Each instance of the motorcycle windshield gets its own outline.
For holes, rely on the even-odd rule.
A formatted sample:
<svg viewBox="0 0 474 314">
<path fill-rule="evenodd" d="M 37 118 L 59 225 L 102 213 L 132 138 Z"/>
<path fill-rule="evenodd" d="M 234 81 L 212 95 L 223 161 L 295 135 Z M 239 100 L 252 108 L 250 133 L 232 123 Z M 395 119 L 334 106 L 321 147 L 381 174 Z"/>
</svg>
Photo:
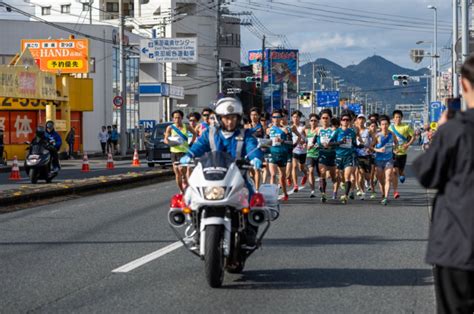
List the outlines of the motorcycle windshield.
<svg viewBox="0 0 474 314">
<path fill-rule="evenodd" d="M 200 162 L 201 163 L 205 179 L 211 181 L 216 181 L 223 180 L 225 177 L 229 168 L 234 161 L 232 157 L 227 153 L 218 151 L 216 152 L 211 152 L 207 153 L 201 157 Z"/>
<path fill-rule="evenodd" d="M 30 149 L 30 153 L 36 155 L 40 155 L 42 154 L 44 149 L 42 144 L 37 143 L 33 143 L 35 144 L 32 144 Z"/>
</svg>

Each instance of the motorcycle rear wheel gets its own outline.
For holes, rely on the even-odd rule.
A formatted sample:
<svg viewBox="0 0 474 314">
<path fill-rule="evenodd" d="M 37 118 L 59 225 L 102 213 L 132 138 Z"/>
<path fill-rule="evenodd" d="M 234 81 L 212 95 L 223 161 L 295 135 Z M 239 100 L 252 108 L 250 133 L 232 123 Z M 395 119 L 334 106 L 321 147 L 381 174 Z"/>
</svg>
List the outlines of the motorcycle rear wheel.
<svg viewBox="0 0 474 314">
<path fill-rule="evenodd" d="M 221 287 L 223 282 L 224 276 L 224 265 L 223 242 L 223 231 L 222 226 L 218 225 L 208 225 L 205 230 L 205 268 L 206 278 L 208 283 L 211 287 L 216 288 Z"/>
</svg>

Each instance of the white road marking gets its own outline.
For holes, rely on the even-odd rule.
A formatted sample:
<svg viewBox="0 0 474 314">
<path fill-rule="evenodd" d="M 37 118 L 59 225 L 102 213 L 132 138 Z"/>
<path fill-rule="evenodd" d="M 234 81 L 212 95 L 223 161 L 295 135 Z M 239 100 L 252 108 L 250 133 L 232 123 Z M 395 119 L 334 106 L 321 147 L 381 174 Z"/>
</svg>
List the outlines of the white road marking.
<svg viewBox="0 0 474 314">
<path fill-rule="evenodd" d="M 129 272 L 146 264 L 175 250 L 183 246 L 183 242 L 178 241 L 174 243 L 156 251 L 142 257 L 113 270 L 111 271 L 114 273 L 125 273 Z"/>
</svg>

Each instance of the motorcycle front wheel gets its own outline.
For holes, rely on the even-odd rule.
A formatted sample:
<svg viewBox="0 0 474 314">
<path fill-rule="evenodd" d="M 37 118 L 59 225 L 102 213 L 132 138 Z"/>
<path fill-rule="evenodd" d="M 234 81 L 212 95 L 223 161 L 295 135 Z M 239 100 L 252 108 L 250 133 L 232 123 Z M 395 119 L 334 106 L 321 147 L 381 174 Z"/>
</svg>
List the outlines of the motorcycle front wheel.
<svg viewBox="0 0 474 314">
<path fill-rule="evenodd" d="M 33 168 L 31 169 L 30 169 L 29 173 L 30 179 L 32 184 L 36 184 L 38 181 L 38 174 L 37 169 Z"/>
<path fill-rule="evenodd" d="M 205 268 L 206 278 L 210 287 L 217 288 L 222 286 L 224 275 L 224 265 L 223 242 L 223 227 L 219 225 L 208 225 L 205 230 Z"/>
</svg>

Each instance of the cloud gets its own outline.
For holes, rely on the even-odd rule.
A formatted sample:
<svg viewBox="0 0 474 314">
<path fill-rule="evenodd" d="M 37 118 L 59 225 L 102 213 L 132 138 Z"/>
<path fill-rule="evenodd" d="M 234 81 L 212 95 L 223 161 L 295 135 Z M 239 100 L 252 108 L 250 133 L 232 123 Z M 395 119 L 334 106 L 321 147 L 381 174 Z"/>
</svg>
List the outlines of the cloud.
<svg viewBox="0 0 474 314">
<path fill-rule="evenodd" d="M 304 40 L 300 48 L 300 52 L 308 52 L 313 53 L 324 52 L 328 50 L 332 50 L 342 48 L 357 48 L 366 47 L 368 43 L 368 38 L 356 38 L 350 35 L 342 35 L 338 33 L 332 34 L 325 33 L 315 38 L 305 41 Z"/>
</svg>

